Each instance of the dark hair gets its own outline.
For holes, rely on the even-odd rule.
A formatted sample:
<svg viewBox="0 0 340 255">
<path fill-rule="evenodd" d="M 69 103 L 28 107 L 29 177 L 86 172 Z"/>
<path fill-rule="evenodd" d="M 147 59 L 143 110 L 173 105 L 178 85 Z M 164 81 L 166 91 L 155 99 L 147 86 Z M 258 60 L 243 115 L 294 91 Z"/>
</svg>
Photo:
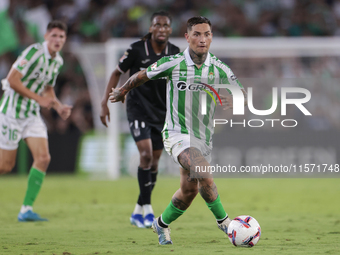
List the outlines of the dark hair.
<svg viewBox="0 0 340 255">
<path fill-rule="evenodd" d="M 58 20 L 54 20 L 50 22 L 49 23 L 47 27 L 47 31 L 49 31 L 53 29 L 54 28 L 58 28 L 66 32 L 64 33 L 67 34 L 67 25 L 62 21 Z"/>
<path fill-rule="evenodd" d="M 152 15 L 150 19 L 152 25 L 152 23 L 154 18 L 158 16 L 161 16 L 168 17 L 170 21 L 170 25 L 172 21 L 172 18 L 170 14 L 168 14 L 170 13 L 162 10 L 160 11 L 156 12 L 155 11 Z M 146 41 L 144 40 L 151 39 L 151 33 L 147 33 L 146 35 L 141 38 L 141 40 Z"/>
<path fill-rule="evenodd" d="M 211 23 L 209 19 L 205 17 L 201 16 L 197 16 L 190 18 L 187 22 L 187 31 L 191 31 L 191 30 L 194 25 L 201 24 L 207 24 L 211 27 L 209 28 L 212 29 Z"/>
<path fill-rule="evenodd" d="M 172 21 L 172 18 L 170 14 L 168 12 L 161 10 L 162 11 L 155 12 L 153 13 L 150 19 L 151 23 L 152 23 L 154 18 L 157 16 L 161 16 L 168 17 L 170 21 L 170 25 Z"/>
</svg>

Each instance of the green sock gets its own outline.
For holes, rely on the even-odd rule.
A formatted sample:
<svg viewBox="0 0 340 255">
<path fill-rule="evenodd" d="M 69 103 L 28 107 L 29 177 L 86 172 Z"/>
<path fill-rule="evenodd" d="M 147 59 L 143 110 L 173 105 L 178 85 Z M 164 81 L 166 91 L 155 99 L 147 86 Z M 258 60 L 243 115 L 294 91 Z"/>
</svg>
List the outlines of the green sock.
<svg viewBox="0 0 340 255">
<path fill-rule="evenodd" d="M 168 225 L 172 222 L 174 221 L 179 217 L 185 212 L 185 210 L 181 210 L 177 208 L 173 205 L 172 200 L 164 211 L 161 216 L 162 221 L 166 224 Z"/>
<path fill-rule="evenodd" d="M 216 219 L 216 220 L 220 220 L 224 219 L 227 215 L 227 214 L 224 209 L 221 202 L 219 194 L 217 198 L 215 201 L 214 201 L 210 203 L 206 203 L 208 207 L 212 212 L 214 215 Z"/>
<path fill-rule="evenodd" d="M 32 206 L 39 192 L 43 181 L 45 176 L 45 173 L 41 171 L 32 167 L 30 170 L 30 172 L 28 178 L 28 184 L 26 193 L 23 204 L 24 205 Z"/>
</svg>

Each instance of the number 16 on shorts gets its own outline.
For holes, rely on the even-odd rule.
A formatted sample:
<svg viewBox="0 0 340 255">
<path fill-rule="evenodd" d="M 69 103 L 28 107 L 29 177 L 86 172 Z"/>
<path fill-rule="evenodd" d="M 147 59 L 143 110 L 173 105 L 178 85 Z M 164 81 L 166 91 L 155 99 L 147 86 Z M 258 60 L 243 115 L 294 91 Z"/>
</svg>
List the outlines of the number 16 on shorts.
<svg viewBox="0 0 340 255">
<path fill-rule="evenodd" d="M 2 135 L 4 136 L 8 136 L 8 140 L 12 141 L 16 141 L 18 137 L 17 132 L 18 134 L 18 130 L 16 129 L 8 129 L 8 126 L 4 125 L 2 125 Z"/>
</svg>

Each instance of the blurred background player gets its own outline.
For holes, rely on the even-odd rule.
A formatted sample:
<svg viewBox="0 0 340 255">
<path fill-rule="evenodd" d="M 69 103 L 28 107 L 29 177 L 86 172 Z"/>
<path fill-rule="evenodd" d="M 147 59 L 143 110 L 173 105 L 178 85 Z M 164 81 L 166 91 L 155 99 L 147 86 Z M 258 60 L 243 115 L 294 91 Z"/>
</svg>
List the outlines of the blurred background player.
<svg viewBox="0 0 340 255">
<path fill-rule="evenodd" d="M 212 136 L 214 132 L 213 123 L 215 108 L 214 102 L 211 98 L 207 99 L 207 115 L 199 114 L 199 109 L 202 102 L 199 91 L 191 91 L 179 86 L 180 82 L 187 85 L 200 82 L 219 83 L 225 83 L 240 87 L 245 95 L 246 93 L 229 67 L 214 56 L 209 50 L 212 39 L 211 23 L 207 18 L 201 16 L 192 18 L 187 21 L 187 32 L 185 36 L 189 46 L 185 51 L 173 57 L 165 57 L 150 66 L 145 70 L 139 72 L 134 75 L 120 88 L 114 90 L 110 95 L 111 102 L 121 101 L 127 92 L 143 83 L 156 78 L 169 77 L 168 83 L 167 114 L 163 134 L 165 149 L 172 158 L 180 167 L 180 187 L 174 194 L 170 203 L 161 215 L 151 224 L 154 230 L 158 235 L 160 245 L 172 244 L 168 226 L 185 212 L 199 192 L 207 206 L 215 216 L 218 228 L 227 234 L 227 230 L 230 220 L 222 205 L 216 185 L 210 172 L 196 172 L 196 165 L 206 169 L 210 166 L 212 145 Z M 227 108 L 232 106 L 232 97 L 225 97 L 223 103 Z"/>
<path fill-rule="evenodd" d="M 161 132 L 164 125 L 166 110 L 166 82 L 163 78 L 158 80 L 150 81 L 130 92 L 127 96 L 126 103 L 127 115 L 131 133 L 135 141 L 139 151 L 140 159 L 138 170 L 138 180 L 140 192 L 137 203 L 130 219 L 131 224 L 141 228 L 147 227 L 151 227 L 154 219 L 154 215 L 151 203 L 151 193 L 155 185 L 157 175 L 159 159 L 162 153 L 163 145 Z M 100 117 L 103 124 L 107 127 L 107 119 L 110 120 L 110 114 L 107 105 L 109 94 L 118 84 L 121 75 L 130 69 L 130 76 L 141 70 L 146 69 L 150 64 L 155 62 L 164 56 L 173 55 L 179 53 L 179 48 L 172 44 L 168 40 L 172 31 L 171 26 L 171 17 L 168 12 L 161 11 L 153 13 L 151 17 L 151 25 L 149 29 L 149 33 L 143 37 L 140 41 L 133 43 L 120 60 L 119 64 L 112 74 L 108 84 L 107 84 L 104 96 L 102 100 Z"/>
<path fill-rule="evenodd" d="M 62 119 L 66 120 L 71 114 L 71 106 L 61 104 L 57 98 L 54 91 L 54 87 L 59 71 L 63 64 L 63 60 L 59 53 L 66 41 L 67 27 L 65 23 L 55 20 L 48 24 L 43 43 L 37 43 L 26 48 L 14 63 L 6 79 L 2 80 L 2 85 L 5 92 L 1 100 L 0 107 L 0 125 L 1 130 L 0 139 L 0 173 L 4 174 L 9 172 L 14 168 L 19 140 L 23 139 L 26 143 L 33 156 L 33 163 L 28 178 L 28 184 L 26 193 L 22 207 L 18 216 L 19 221 L 46 221 L 33 211 L 33 204 L 39 192 L 45 176 L 50 160 L 46 126 L 40 115 L 40 106 L 48 109 L 52 108 L 55 109 Z"/>
</svg>

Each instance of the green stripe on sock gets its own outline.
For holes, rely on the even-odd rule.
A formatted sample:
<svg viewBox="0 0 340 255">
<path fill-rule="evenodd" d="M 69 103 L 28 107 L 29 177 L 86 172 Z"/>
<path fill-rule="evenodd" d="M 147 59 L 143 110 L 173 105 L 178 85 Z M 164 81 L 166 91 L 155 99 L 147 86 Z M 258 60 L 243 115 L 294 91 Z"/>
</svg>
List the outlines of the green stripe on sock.
<svg viewBox="0 0 340 255">
<path fill-rule="evenodd" d="M 185 210 L 181 210 L 177 208 L 173 205 L 172 200 L 164 211 L 161 216 L 164 223 L 168 225 L 172 222 L 174 221 L 179 217 L 185 212 Z"/>
<path fill-rule="evenodd" d="M 33 204 L 39 192 L 43 181 L 45 176 L 45 173 L 40 171 L 39 170 L 32 167 L 29 174 L 28 179 L 28 184 L 26 194 L 24 200 L 23 205 L 33 206 Z"/>
<path fill-rule="evenodd" d="M 224 218 L 228 215 L 227 214 L 224 209 L 221 202 L 219 194 L 217 198 L 215 201 L 214 201 L 210 203 L 206 203 L 208 207 L 212 212 L 217 220 L 225 219 Z"/>
</svg>

